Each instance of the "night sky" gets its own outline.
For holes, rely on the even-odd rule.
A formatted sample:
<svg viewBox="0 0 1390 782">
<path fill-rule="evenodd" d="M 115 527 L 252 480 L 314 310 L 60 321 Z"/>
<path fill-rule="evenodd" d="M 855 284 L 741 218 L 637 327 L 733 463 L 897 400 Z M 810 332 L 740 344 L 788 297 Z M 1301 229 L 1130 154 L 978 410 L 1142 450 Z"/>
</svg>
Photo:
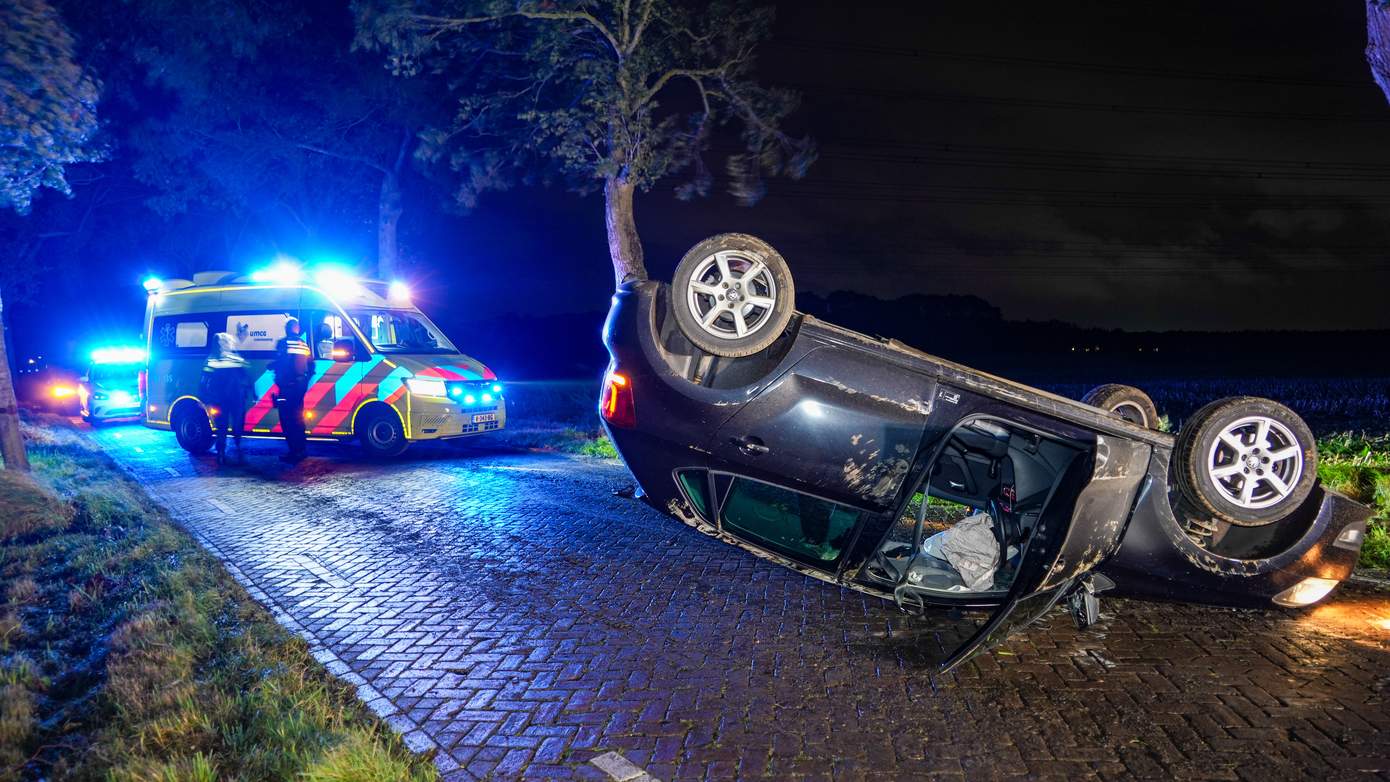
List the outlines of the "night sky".
<svg viewBox="0 0 1390 782">
<path fill-rule="evenodd" d="M 676 201 L 673 180 L 638 198 L 637 218 L 652 275 L 667 279 L 682 252 L 705 235 L 732 230 L 762 235 L 785 253 L 802 292 L 855 291 L 885 298 L 912 293 L 970 293 L 986 299 L 1012 319 L 1058 320 L 1125 329 L 1325 329 L 1390 327 L 1384 299 L 1390 268 L 1381 254 L 1387 243 L 1390 107 L 1366 71 L 1363 5 L 1349 2 L 987 3 L 922 3 L 910 10 L 862 3 L 785 3 L 759 62 L 766 81 L 799 87 L 804 103 L 793 124 L 818 140 L 822 155 L 805 180 L 775 180 L 762 204 L 743 209 L 723 190 L 693 203 Z M 404 248 L 427 313 L 449 326 L 515 311 L 543 314 L 605 310 L 612 280 L 604 237 L 601 199 L 536 188 L 487 195 L 479 209 L 461 218 L 437 209 L 436 194 L 416 187 L 402 223 Z M 275 249 L 306 257 L 369 258 L 374 216 L 308 237 L 269 223 L 255 227 L 256 240 L 231 249 L 211 243 L 201 260 L 161 256 L 160 231 L 194 229 L 131 213 L 147 245 L 93 241 L 84 261 L 14 310 L 15 337 L 22 351 L 76 349 L 97 335 L 138 335 L 144 274 L 176 276 L 192 267 L 252 269 Z"/>
</svg>

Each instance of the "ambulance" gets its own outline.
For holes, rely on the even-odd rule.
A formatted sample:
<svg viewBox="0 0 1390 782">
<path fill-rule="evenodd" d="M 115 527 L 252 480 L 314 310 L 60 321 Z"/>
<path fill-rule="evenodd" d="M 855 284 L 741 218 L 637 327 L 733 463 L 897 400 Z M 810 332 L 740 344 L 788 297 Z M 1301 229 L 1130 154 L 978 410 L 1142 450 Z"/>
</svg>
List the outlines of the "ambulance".
<svg viewBox="0 0 1390 782">
<path fill-rule="evenodd" d="M 276 342 L 284 336 L 287 319 L 298 319 L 314 360 L 314 371 L 303 402 L 304 427 L 309 440 L 358 440 L 371 455 L 398 456 L 411 442 L 467 437 L 501 430 L 506 424 L 506 394 L 496 375 L 480 362 L 464 354 L 413 303 L 405 284 L 359 279 L 341 269 L 325 268 L 309 272 L 286 262 L 251 275 L 217 271 L 201 272 L 189 280 L 148 280 L 145 325 L 147 364 L 140 393 L 144 399 L 144 423 L 150 428 L 173 431 L 179 444 L 190 453 L 205 453 L 213 443 L 213 421 L 218 411 L 199 396 L 200 378 L 218 333 L 231 334 L 239 354 L 248 361 L 254 392 L 244 420 L 246 437 L 283 437 L 271 367 Z"/>
</svg>

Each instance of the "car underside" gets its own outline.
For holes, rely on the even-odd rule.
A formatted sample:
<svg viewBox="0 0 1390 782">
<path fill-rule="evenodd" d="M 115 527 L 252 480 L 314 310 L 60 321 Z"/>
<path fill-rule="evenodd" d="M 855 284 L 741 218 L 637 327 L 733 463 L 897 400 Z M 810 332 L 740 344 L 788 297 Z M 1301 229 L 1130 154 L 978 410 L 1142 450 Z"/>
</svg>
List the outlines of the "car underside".
<svg viewBox="0 0 1390 782">
<path fill-rule="evenodd" d="M 1311 603 L 1351 573 L 1370 511 L 1320 486 L 1306 472 L 1316 455 L 1301 449 L 1301 419 L 1267 400 L 1228 400 L 1197 416 L 1198 428 L 1175 437 L 1151 428 L 1158 420 L 1142 391 L 1107 385 L 1102 406 L 1071 400 L 977 371 L 887 340 L 868 337 L 787 309 L 781 321 L 773 318 L 774 291 L 789 295 L 792 284 L 769 246 L 730 234 L 734 247 L 696 245 L 670 285 L 647 281 L 626 285 L 615 296 L 604 333 L 612 359 L 600 405 L 608 432 L 649 502 L 699 530 L 815 578 L 884 597 L 928 621 L 954 623 L 974 610 L 977 626 L 943 655 L 953 665 L 1036 618 L 1062 600 L 1083 625 L 1095 621 L 1097 593 L 1267 607 Z M 741 275 L 745 295 L 721 306 L 719 291 L 736 289 Z M 773 329 L 753 345 L 759 323 Z"/>
</svg>

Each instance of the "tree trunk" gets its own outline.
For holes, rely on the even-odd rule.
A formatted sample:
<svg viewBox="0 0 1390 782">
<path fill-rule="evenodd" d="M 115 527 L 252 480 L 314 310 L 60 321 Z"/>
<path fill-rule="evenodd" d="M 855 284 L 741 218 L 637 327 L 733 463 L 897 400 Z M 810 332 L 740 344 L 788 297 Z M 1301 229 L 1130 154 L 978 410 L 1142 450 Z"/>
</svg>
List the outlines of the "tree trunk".
<svg viewBox="0 0 1390 782">
<path fill-rule="evenodd" d="M 3 301 L 0 299 L 0 454 L 7 469 L 25 471 L 30 470 L 20 425 L 17 401 L 8 356 L 3 315 Z"/>
<path fill-rule="evenodd" d="M 397 236 L 398 223 L 403 210 L 398 171 L 389 170 L 384 173 L 380 192 L 378 222 L 378 244 L 377 277 L 384 280 L 391 280 L 397 275 L 399 259 Z"/>
<path fill-rule="evenodd" d="M 634 185 L 617 177 L 611 177 L 605 181 L 605 212 L 608 244 L 615 275 L 615 283 L 619 286 L 628 281 L 647 279 L 642 247 L 636 227 L 633 206 Z"/>
<path fill-rule="evenodd" d="M 1375 0 L 1370 0 L 1367 4 L 1367 45 L 1365 53 L 1373 78 L 1390 100 L 1390 9 Z"/>
</svg>

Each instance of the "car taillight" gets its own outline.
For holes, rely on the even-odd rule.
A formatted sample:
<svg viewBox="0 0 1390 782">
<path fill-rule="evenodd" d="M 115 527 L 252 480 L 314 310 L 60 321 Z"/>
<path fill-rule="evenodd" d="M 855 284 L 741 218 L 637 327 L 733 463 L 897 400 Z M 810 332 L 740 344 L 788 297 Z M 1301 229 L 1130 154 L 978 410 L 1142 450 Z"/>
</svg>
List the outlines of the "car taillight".
<svg viewBox="0 0 1390 782">
<path fill-rule="evenodd" d="M 610 371 L 606 377 L 600 400 L 600 412 L 604 420 L 613 426 L 621 428 L 634 428 L 636 424 L 635 406 L 631 384 L 629 378 L 623 374 L 615 371 Z"/>
</svg>

